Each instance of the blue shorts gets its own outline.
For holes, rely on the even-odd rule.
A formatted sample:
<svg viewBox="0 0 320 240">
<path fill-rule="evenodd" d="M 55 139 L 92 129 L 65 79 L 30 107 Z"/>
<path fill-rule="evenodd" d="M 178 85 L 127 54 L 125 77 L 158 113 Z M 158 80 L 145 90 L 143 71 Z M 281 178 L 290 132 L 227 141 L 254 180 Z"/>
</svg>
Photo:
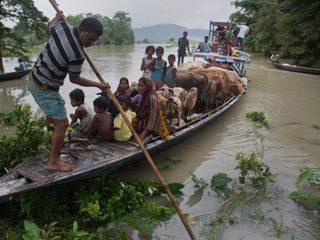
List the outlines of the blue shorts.
<svg viewBox="0 0 320 240">
<path fill-rule="evenodd" d="M 237 40 L 239 44 L 242 44 L 243 42 L 243 38 L 239 37 L 237 37 Z"/>
<path fill-rule="evenodd" d="M 67 118 L 67 115 L 65 106 L 65 102 L 59 92 L 43 89 L 36 84 L 32 78 L 31 76 L 28 83 L 28 89 L 34 98 L 36 102 L 40 108 L 48 118 L 59 120 L 63 120 Z"/>
</svg>

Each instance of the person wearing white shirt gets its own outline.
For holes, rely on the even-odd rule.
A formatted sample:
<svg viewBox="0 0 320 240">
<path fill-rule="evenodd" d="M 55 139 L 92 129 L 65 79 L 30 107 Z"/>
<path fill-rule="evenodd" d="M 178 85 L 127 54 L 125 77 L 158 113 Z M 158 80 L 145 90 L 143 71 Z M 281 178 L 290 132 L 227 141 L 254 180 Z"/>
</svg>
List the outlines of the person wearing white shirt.
<svg viewBox="0 0 320 240">
<path fill-rule="evenodd" d="M 241 51 L 244 51 L 243 45 L 243 41 L 245 36 L 249 31 L 249 27 L 247 22 L 245 25 L 237 25 L 238 29 L 239 27 L 239 32 L 237 36 L 238 46 L 239 46 Z"/>
</svg>

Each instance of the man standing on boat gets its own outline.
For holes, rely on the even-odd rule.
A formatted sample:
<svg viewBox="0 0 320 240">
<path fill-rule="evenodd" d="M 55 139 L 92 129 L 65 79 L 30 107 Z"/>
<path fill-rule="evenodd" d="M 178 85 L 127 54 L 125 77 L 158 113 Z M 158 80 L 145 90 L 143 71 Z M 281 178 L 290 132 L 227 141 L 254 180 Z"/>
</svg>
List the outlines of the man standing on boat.
<svg viewBox="0 0 320 240">
<path fill-rule="evenodd" d="M 183 33 L 183 37 L 179 38 L 178 43 L 178 66 L 184 62 L 184 58 L 186 55 L 186 48 L 188 51 L 189 55 L 191 55 L 189 48 L 189 40 L 187 38 L 188 33 L 186 31 L 184 32 Z"/>
<path fill-rule="evenodd" d="M 80 76 L 82 64 L 85 58 L 83 47 L 89 47 L 102 35 L 103 27 L 101 23 L 96 18 L 87 18 L 83 19 L 78 28 L 74 28 L 68 25 L 63 21 L 64 17 L 62 13 L 58 13 L 56 17 L 47 24 L 46 30 L 49 35 L 48 41 L 45 47 L 35 63 L 32 70 L 32 76 L 28 83 L 28 87 L 30 92 L 39 106 L 46 116 L 47 123 L 55 125 L 51 141 L 51 150 L 48 162 L 48 169 L 58 171 L 72 171 L 73 166 L 60 160 L 60 153 L 63 146 L 65 133 L 68 126 L 68 120 L 65 107 L 65 101 L 59 93 L 59 89 L 64 83 L 64 79 L 68 73 L 71 82 L 82 86 L 89 86 L 96 87 L 102 90 L 110 87 L 109 84 L 103 84 L 89 80 Z"/>
<path fill-rule="evenodd" d="M 243 50 L 244 52 L 243 41 L 245 36 L 249 31 L 249 24 L 247 23 L 239 25 L 236 26 L 239 28 L 239 32 L 237 36 L 238 46 L 242 52 Z"/>
</svg>

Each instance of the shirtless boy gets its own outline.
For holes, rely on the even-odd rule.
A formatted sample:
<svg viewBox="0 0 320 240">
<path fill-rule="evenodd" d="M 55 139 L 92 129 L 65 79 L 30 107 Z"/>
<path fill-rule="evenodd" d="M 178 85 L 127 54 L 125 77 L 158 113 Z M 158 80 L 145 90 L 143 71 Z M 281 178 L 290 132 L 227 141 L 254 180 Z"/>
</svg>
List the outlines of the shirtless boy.
<svg viewBox="0 0 320 240">
<path fill-rule="evenodd" d="M 96 113 L 90 125 L 89 137 L 90 136 L 95 136 L 99 139 L 106 141 L 112 140 L 113 138 L 113 119 L 112 115 L 108 112 L 106 112 L 108 105 L 107 99 L 103 96 L 96 98 L 93 103 L 94 107 L 94 112 Z"/>
<path fill-rule="evenodd" d="M 94 113 L 90 106 L 84 103 L 84 99 L 85 97 L 84 92 L 80 89 L 76 88 L 78 89 L 75 89 L 69 93 L 70 101 L 71 105 L 76 108 L 75 113 L 70 113 L 71 122 L 71 126 L 72 125 L 78 121 L 78 118 L 80 121 L 80 133 L 87 135 L 88 133 L 89 127 L 94 115 Z"/>
</svg>

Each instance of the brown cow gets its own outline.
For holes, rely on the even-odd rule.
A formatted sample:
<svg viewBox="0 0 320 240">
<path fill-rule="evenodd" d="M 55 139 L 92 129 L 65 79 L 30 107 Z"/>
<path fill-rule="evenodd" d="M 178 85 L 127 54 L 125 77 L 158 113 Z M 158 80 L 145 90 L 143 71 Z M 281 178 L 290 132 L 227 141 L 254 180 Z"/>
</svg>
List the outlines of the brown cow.
<svg viewBox="0 0 320 240">
<path fill-rule="evenodd" d="M 198 90 L 198 94 L 196 106 L 195 108 L 197 112 L 201 112 L 205 110 L 206 108 L 206 92 L 209 86 L 209 82 L 208 77 L 204 74 L 197 72 L 196 72 L 189 70 L 178 70 L 176 75 L 175 86 L 177 87 L 181 87 L 188 91 L 193 87 L 196 87 Z"/>
<path fill-rule="evenodd" d="M 213 67 L 203 69 L 205 68 L 193 68 L 192 71 L 197 72 L 204 74 L 208 77 L 209 81 L 214 81 L 217 83 L 209 87 L 212 89 L 212 92 L 214 88 L 216 92 L 217 93 L 210 93 L 210 91 L 206 93 L 208 98 L 212 99 L 209 105 L 212 106 L 213 101 L 215 101 L 215 98 L 218 98 L 220 104 L 223 104 L 230 96 L 237 95 L 241 94 L 243 90 L 242 84 L 240 83 L 240 79 L 238 75 L 233 75 L 232 72 L 228 71 L 224 69 Z"/>
</svg>

